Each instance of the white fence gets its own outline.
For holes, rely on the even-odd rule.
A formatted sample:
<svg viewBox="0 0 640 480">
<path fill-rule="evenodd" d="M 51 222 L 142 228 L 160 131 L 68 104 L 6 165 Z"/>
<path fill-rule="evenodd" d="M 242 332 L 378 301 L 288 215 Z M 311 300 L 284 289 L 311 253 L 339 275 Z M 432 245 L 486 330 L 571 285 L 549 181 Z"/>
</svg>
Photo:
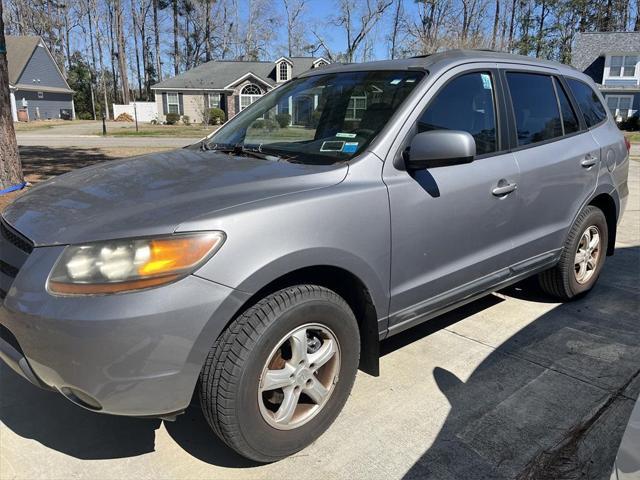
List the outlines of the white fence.
<svg viewBox="0 0 640 480">
<path fill-rule="evenodd" d="M 150 122 L 158 117 L 157 106 L 155 102 L 132 102 L 128 105 L 122 105 L 114 104 L 112 105 L 113 109 L 114 119 L 123 113 L 128 113 L 134 120 L 137 113 L 138 122 Z"/>
</svg>

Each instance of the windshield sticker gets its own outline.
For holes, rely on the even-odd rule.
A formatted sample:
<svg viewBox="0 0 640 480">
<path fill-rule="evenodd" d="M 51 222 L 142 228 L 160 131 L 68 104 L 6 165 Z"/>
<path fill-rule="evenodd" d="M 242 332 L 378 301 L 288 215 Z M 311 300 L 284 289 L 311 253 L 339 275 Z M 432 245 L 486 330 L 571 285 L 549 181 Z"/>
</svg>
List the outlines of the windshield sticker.
<svg viewBox="0 0 640 480">
<path fill-rule="evenodd" d="M 337 132 L 335 136 L 339 138 L 356 138 L 357 135 L 354 133 Z"/>
<path fill-rule="evenodd" d="M 358 142 L 345 142 L 344 146 L 342 148 L 342 152 L 345 153 L 353 153 L 357 152 Z"/>
<path fill-rule="evenodd" d="M 483 87 L 484 89 L 491 90 L 492 88 L 491 80 L 489 74 L 482 73 L 481 76 Z"/>
<path fill-rule="evenodd" d="M 399 84 L 402 80 L 403 79 L 395 79 L 390 82 L 391 85 L 395 85 Z"/>
<path fill-rule="evenodd" d="M 343 141 L 324 141 L 321 146 L 320 151 L 323 152 L 329 152 L 333 151 L 336 152 L 340 152 L 345 144 L 345 142 Z"/>
</svg>

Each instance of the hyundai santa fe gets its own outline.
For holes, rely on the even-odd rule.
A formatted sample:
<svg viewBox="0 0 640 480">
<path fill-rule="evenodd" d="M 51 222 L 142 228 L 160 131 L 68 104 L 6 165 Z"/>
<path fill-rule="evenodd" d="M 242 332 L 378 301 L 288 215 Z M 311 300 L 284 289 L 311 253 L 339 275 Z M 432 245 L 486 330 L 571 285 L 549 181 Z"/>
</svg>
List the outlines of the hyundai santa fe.
<svg viewBox="0 0 640 480">
<path fill-rule="evenodd" d="M 0 355 L 11 368 L 37 386 L 56 391 L 85 409 L 112 414 L 173 419 L 198 398 L 208 424 L 224 442 L 244 456 L 262 462 L 276 461 L 309 445 L 334 421 L 349 396 L 358 368 L 377 376 L 379 341 L 528 276 L 538 274 L 543 291 L 563 301 L 588 293 L 597 281 L 607 256 L 613 254 L 617 226 L 627 200 L 628 146 L 589 77 L 561 64 L 494 52 L 454 51 L 417 58 L 315 68 L 287 82 L 248 106 L 208 138 L 187 148 L 92 166 L 43 182 L 16 200 L 2 214 L 0 248 Z"/>
</svg>

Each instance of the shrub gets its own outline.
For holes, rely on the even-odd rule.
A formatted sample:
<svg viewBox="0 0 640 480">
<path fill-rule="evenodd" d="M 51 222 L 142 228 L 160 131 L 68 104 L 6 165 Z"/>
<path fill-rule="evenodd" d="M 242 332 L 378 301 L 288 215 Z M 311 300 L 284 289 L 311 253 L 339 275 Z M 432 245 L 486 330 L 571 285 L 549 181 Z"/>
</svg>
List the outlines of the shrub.
<svg viewBox="0 0 640 480">
<path fill-rule="evenodd" d="M 176 113 L 167 113 L 166 116 L 166 123 L 169 125 L 173 125 L 177 123 L 180 119 L 180 115 Z"/>
<path fill-rule="evenodd" d="M 624 121 L 618 123 L 619 129 L 627 131 L 636 131 L 640 130 L 640 117 L 636 115 L 628 118 Z"/>
<path fill-rule="evenodd" d="M 133 117 L 129 114 L 125 112 L 123 112 L 115 118 L 115 121 L 118 122 L 132 122 L 134 121 Z"/>
<path fill-rule="evenodd" d="M 93 116 L 92 113 L 86 112 L 81 112 L 77 114 L 77 119 L 82 120 L 93 120 Z"/>
<path fill-rule="evenodd" d="M 215 108 L 213 108 L 209 109 L 209 124 L 215 125 L 219 125 L 225 122 L 225 113 L 222 109 L 213 107 Z"/>
<path fill-rule="evenodd" d="M 182 118 L 182 123 L 187 126 L 191 125 L 190 118 L 188 115 L 183 115 Z"/>
<path fill-rule="evenodd" d="M 280 113 L 275 116 L 275 118 L 277 122 L 281 128 L 284 128 L 290 125 L 291 121 L 291 115 L 287 113 Z"/>
<path fill-rule="evenodd" d="M 251 128 L 258 129 L 263 129 L 265 126 L 265 120 L 263 119 L 257 119 L 251 124 Z"/>
</svg>

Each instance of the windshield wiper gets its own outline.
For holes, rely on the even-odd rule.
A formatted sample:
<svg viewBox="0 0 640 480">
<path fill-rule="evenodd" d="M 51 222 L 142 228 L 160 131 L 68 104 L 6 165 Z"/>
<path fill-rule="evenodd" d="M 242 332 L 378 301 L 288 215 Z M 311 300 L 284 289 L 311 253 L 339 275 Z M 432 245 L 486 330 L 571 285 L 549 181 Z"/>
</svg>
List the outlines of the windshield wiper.
<svg viewBox="0 0 640 480">
<path fill-rule="evenodd" d="M 232 144 L 215 144 L 211 145 L 203 143 L 201 148 L 204 150 L 210 150 L 241 156 L 250 156 L 256 158 L 272 161 L 277 161 L 283 158 L 277 155 L 264 153 L 258 148 L 250 148 L 240 144 L 230 145 Z"/>
</svg>

